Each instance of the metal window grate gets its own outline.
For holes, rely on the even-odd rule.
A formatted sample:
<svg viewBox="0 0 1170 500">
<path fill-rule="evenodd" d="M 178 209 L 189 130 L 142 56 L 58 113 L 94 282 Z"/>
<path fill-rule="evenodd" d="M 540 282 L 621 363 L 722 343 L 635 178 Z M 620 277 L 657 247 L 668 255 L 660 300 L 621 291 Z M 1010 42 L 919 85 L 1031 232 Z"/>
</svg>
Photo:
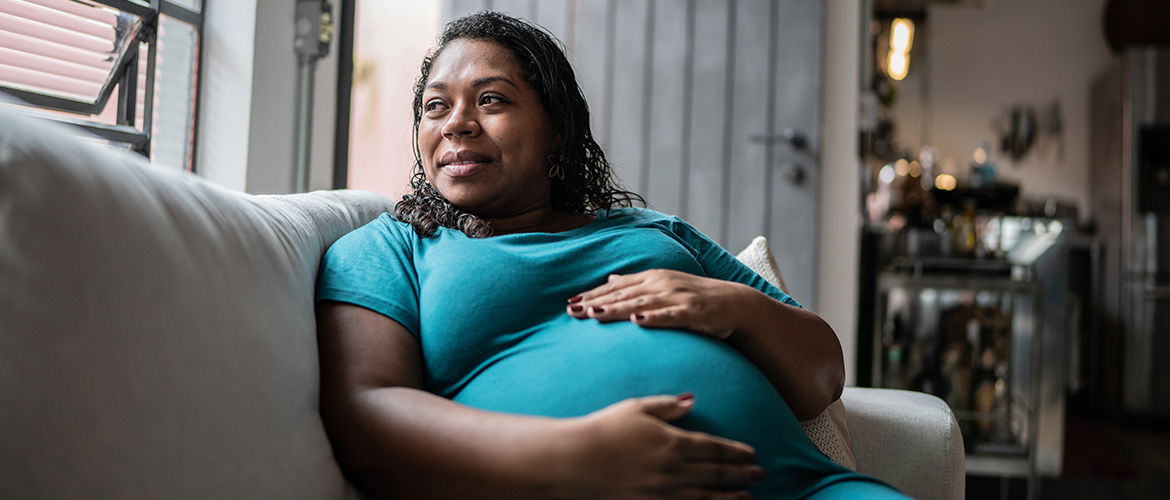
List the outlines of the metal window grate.
<svg viewBox="0 0 1170 500">
<path fill-rule="evenodd" d="M 153 148 L 160 148 L 167 163 L 189 169 L 192 165 L 196 89 L 203 0 L 0 0 L 0 89 L 45 112 L 48 117 L 76 125 L 110 141 L 127 144 L 130 148 L 150 157 Z"/>
</svg>

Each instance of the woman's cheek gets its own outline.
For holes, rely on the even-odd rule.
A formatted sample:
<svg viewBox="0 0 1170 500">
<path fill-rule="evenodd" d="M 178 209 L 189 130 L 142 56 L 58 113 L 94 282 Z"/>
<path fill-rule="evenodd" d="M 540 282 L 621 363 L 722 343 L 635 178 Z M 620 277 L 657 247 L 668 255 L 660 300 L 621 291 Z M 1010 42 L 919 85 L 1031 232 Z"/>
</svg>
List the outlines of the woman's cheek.
<svg viewBox="0 0 1170 500">
<path fill-rule="evenodd" d="M 433 165 L 435 160 L 433 157 L 439 143 L 438 136 L 432 127 L 424 127 L 420 126 L 419 133 L 419 146 L 422 162 L 425 169 L 430 169 Z"/>
</svg>

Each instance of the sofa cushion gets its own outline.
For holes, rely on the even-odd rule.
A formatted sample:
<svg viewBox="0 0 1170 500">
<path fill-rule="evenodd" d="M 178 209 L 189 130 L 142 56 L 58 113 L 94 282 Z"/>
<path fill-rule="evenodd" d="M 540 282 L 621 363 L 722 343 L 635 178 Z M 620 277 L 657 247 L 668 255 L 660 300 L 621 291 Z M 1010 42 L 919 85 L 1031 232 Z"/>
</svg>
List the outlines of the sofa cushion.
<svg viewBox="0 0 1170 500">
<path fill-rule="evenodd" d="M 841 400 L 837 400 L 818 416 L 800 423 L 812 442 L 835 463 L 853 470 L 857 470 L 857 463 L 851 449 L 849 429 L 846 422 L 846 410 Z M 788 291 L 767 239 L 758 235 L 746 248 L 737 255 L 738 259 L 770 283 L 787 293 Z"/>
<path fill-rule="evenodd" d="M 258 197 L 222 189 L 185 172 L 151 166 L 140 157 L 87 143 L 67 135 L 60 127 L 27 117 L 0 103 L 0 449 L 0 491 L 10 498 L 343 498 L 355 495 L 336 465 L 317 411 L 318 367 L 313 309 L 313 284 L 320 255 L 335 239 L 393 207 L 388 199 L 371 193 L 334 192 Z"/>
</svg>

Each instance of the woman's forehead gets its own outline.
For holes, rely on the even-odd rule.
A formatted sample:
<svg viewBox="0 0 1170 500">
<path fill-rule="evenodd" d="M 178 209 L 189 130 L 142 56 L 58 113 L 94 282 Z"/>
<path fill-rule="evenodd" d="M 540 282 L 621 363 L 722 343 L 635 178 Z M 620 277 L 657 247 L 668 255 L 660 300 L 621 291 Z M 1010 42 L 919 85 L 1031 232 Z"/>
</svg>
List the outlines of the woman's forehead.
<svg viewBox="0 0 1170 500">
<path fill-rule="evenodd" d="M 509 49 L 494 41 L 482 39 L 459 39 L 449 43 L 434 60 L 428 80 L 428 87 L 436 82 L 451 83 L 458 80 L 465 80 L 469 81 L 485 77 L 500 76 L 513 80 L 523 80 L 520 66 Z"/>
</svg>

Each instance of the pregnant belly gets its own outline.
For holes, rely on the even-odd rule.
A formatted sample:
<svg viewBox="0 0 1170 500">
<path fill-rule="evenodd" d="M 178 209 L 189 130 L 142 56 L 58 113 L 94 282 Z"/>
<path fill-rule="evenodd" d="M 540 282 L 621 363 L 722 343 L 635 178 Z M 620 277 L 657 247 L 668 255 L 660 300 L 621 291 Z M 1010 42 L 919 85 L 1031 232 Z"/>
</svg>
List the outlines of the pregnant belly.
<svg viewBox="0 0 1170 500">
<path fill-rule="evenodd" d="M 486 410 L 556 417 L 581 416 L 626 398 L 693 391 L 696 405 L 690 414 L 671 423 L 683 428 L 718 435 L 752 445 L 757 451 L 758 463 L 765 468 L 767 480 L 750 491 L 756 499 L 802 498 L 826 485 L 856 475 L 836 465 L 815 448 L 784 401 L 760 371 L 742 355 L 721 341 L 682 331 L 644 329 L 628 322 L 605 324 L 568 319 L 557 320 L 516 347 L 492 360 L 453 399 L 464 404 Z"/>
<path fill-rule="evenodd" d="M 556 417 L 580 416 L 626 398 L 687 392 L 695 393 L 695 408 L 688 416 L 676 422 L 680 427 L 712 433 L 758 446 L 765 436 L 779 431 L 803 434 L 797 421 L 782 398 L 758 369 L 739 353 L 721 341 L 682 331 L 644 329 L 628 322 L 606 324 L 568 319 L 555 321 L 510 351 L 503 353 L 482 369 L 453 399 L 458 402 L 486 410 Z"/>
</svg>

